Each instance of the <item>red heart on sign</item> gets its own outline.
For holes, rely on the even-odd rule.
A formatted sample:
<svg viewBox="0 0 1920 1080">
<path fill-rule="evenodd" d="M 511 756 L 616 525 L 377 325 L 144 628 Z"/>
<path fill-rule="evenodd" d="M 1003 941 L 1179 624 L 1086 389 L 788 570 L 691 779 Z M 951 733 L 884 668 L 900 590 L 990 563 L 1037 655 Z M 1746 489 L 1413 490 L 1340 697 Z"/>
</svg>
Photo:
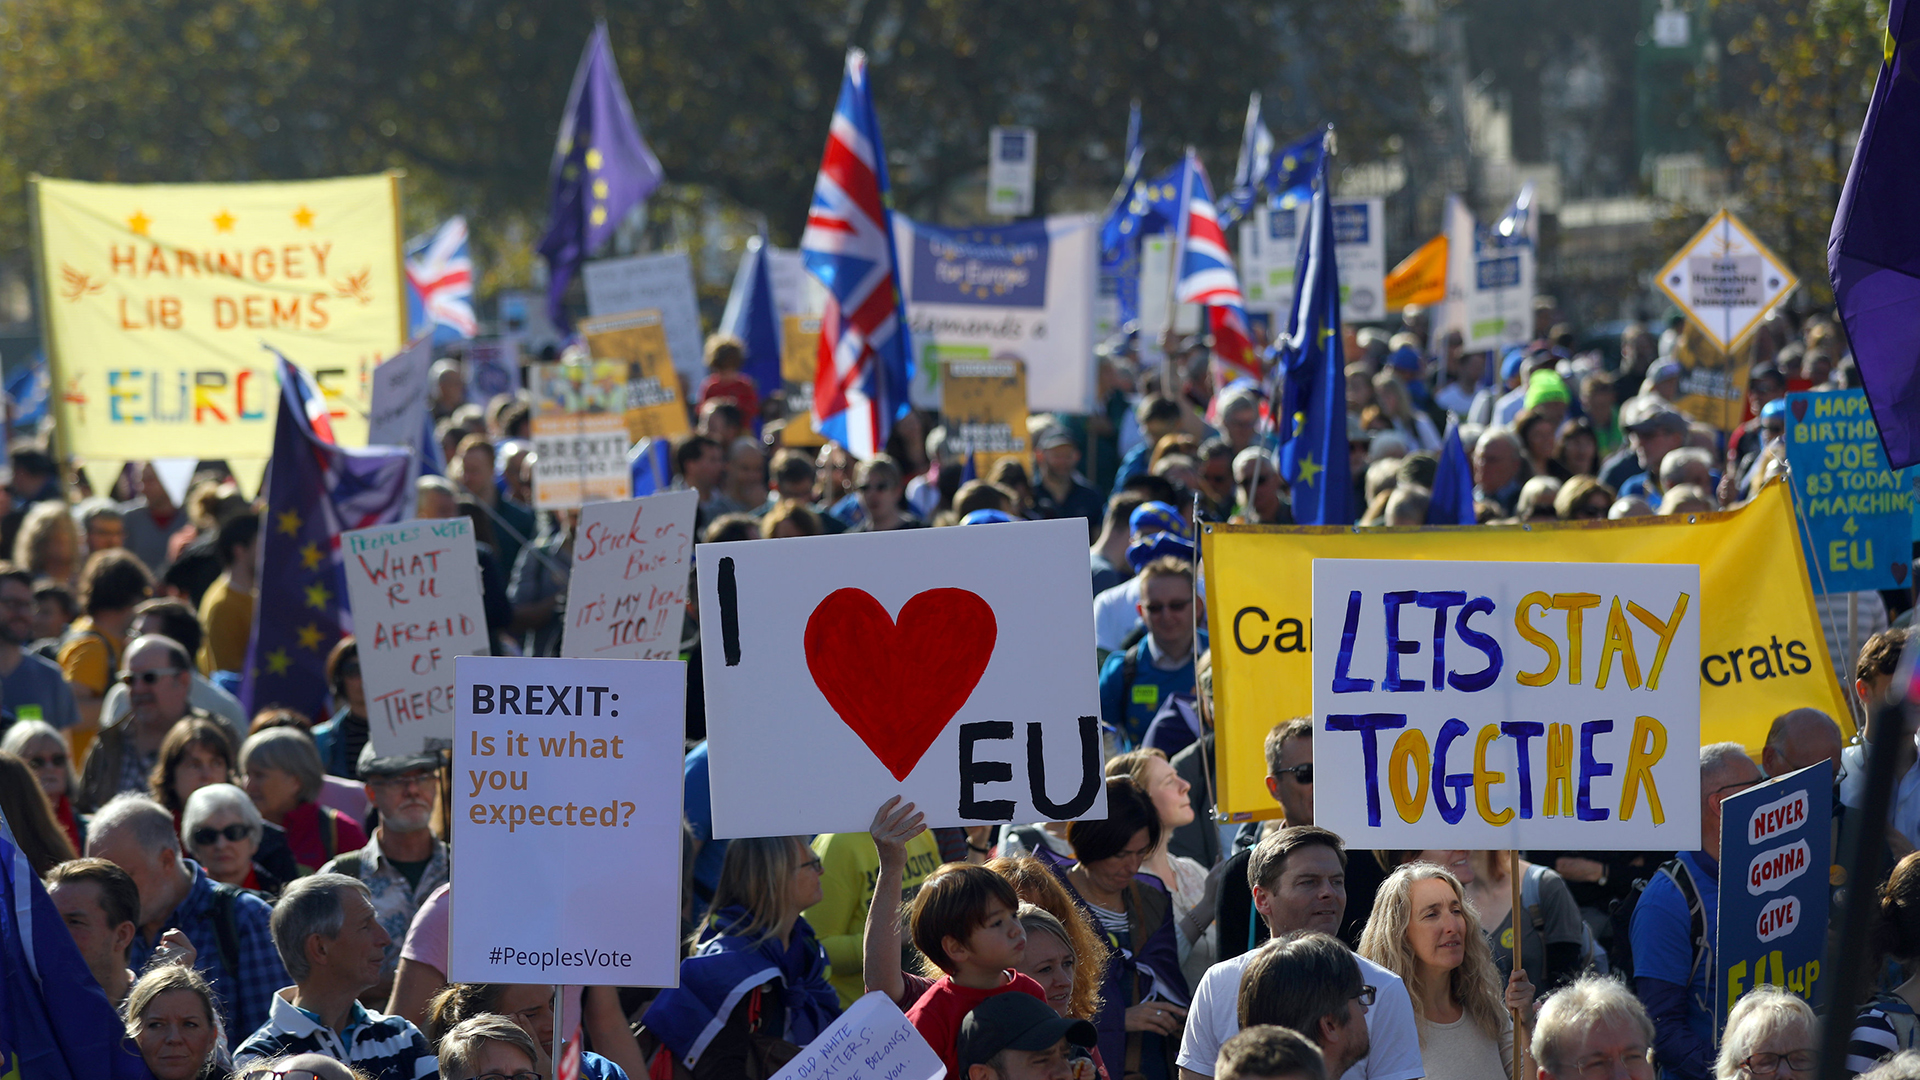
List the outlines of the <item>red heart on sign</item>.
<svg viewBox="0 0 1920 1080">
<path fill-rule="evenodd" d="M 1903 585 L 1907 577 L 1909 570 L 1909 564 L 1902 562 L 1895 562 L 1891 564 L 1891 570 L 1897 584 Z"/>
<path fill-rule="evenodd" d="M 811 613 L 803 639 L 811 678 L 835 711 L 897 779 L 904 781 L 936 738 L 970 696 L 985 671 L 997 638 L 997 624 L 991 607 L 975 593 L 955 588 L 933 589 L 916 594 L 901 607 L 897 622 L 872 595 L 858 588 L 843 588 L 828 595 Z"/>
<path fill-rule="evenodd" d="M 1791 401 L 1790 407 L 1795 417 L 1796 422 L 1804 421 L 1805 415 L 1807 411 L 1808 401 L 1804 398 L 1799 398 Z"/>
</svg>

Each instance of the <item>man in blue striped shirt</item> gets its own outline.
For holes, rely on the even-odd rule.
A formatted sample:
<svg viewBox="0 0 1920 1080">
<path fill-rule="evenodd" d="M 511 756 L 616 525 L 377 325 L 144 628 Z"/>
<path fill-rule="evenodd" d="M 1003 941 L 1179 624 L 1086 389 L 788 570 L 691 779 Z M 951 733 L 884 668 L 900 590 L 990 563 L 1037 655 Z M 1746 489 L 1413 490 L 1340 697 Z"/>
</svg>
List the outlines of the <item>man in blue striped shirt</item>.
<svg viewBox="0 0 1920 1080">
<path fill-rule="evenodd" d="M 379 982 L 389 936 L 381 925 L 366 884 L 341 874 L 321 873 L 297 880 L 285 890 L 272 916 L 273 938 L 294 984 L 273 995 L 270 1019 L 250 1035 L 235 1053 L 236 1065 L 294 1054 L 319 1053 L 359 1068 L 374 1080 L 417 1080 L 437 1076 L 437 1061 L 420 1030 L 403 1017 L 381 1015 L 360 1005 L 356 997 Z"/>
</svg>

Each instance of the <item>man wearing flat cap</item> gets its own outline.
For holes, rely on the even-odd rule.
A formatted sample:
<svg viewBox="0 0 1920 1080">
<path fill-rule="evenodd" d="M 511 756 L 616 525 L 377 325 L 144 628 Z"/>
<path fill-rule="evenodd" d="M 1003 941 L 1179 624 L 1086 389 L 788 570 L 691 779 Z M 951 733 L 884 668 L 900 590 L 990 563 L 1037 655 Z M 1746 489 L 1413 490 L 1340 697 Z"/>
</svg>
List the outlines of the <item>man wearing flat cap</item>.
<svg viewBox="0 0 1920 1080">
<path fill-rule="evenodd" d="M 361 754 L 356 767 L 380 820 L 365 848 L 339 855 L 320 869 L 324 873 L 339 873 L 365 882 L 378 920 L 391 939 L 381 971 L 381 982 L 364 995 L 366 1000 L 386 1002 L 409 925 L 423 902 L 433 891 L 450 880 L 449 848 L 431 832 L 431 816 L 440 791 L 439 755 L 424 752 L 379 756 L 370 740 Z"/>
</svg>

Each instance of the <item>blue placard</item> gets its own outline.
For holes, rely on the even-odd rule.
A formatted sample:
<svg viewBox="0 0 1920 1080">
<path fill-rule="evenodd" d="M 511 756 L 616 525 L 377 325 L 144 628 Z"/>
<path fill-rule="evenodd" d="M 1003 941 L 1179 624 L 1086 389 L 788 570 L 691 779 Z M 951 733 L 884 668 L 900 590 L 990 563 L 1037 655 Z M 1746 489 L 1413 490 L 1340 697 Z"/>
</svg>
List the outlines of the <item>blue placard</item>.
<svg viewBox="0 0 1920 1080">
<path fill-rule="evenodd" d="M 999 307 L 1045 308 L 1049 241 L 1045 219 L 1038 219 L 1000 226 L 950 229 L 913 222 L 913 298 L 916 303 L 966 304 Z"/>
<path fill-rule="evenodd" d="M 1826 949 L 1831 881 L 1833 764 L 1824 761 L 1726 798 L 1721 805 L 1721 853 L 1717 944 L 1716 1030 L 1723 1029 L 1731 1006 L 1743 994 L 1761 984 L 1781 985 L 1811 1002 L 1820 988 L 1822 958 Z"/>
<path fill-rule="evenodd" d="M 1519 255 L 1497 255 L 1490 257 L 1480 256 L 1476 262 L 1476 288 L 1484 290 L 1518 287 L 1522 278 Z"/>
<path fill-rule="evenodd" d="M 1785 439 L 1813 588 L 1829 593 L 1904 588 L 1910 583 L 1915 494 L 1905 474 L 1890 471 L 1864 389 L 1789 394 Z"/>
</svg>

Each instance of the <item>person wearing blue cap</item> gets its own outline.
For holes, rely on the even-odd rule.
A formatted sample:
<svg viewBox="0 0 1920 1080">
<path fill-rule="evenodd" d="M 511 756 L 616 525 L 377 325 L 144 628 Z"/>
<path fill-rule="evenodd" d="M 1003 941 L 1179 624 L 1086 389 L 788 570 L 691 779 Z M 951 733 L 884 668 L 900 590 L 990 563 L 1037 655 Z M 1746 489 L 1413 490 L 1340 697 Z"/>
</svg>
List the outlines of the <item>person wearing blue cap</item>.
<svg viewBox="0 0 1920 1080">
<path fill-rule="evenodd" d="M 1129 647 L 1107 656 L 1098 679 L 1103 727 L 1128 749 L 1139 746 L 1164 698 L 1193 692 L 1195 684 L 1194 660 L 1206 641 L 1196 633 L 1198 617 L 1190 543 L 1181 538 L 1158 534 L 1172 542 L 1135 543 L 1140 550 L 1140 600 L 1136 610 L 1145 623 L 1146 633 Z M 1185 550 L 1186 558 L 1173 552 Z"/>
<path fill-rule="evenodd" d="M 1727 475 L 1744 478 L 1762 450 L 1765 439 L 1764 411 L 1770 403 L 1780 402 L 1779 415 L 1784 416 L 1786 387 L 1785 377 L 1773 363 L 1759 363 L 1750 368 L 1746 392 L 1750 416 L 1730 434 L 1727 444 Z M 1722 503 L 1733 501 L 1722 495 Z"/>
<path fill-rule="evenodd" d="M 1500 363 L 1500 380 L 1498 385 L 1482 388 L 1475 395 L 1467 417 L 1471 422 L 1484 425 L 1495 423 L 1496 404 L 1507 395 L 1524 386 L 1523 369 L 1526 358 L 1525 347 L 1515 345 L 1503 354 Z"/>
<path fill-rule="evenodd" d="M 1152 500 L 1139 505 L 1130 518 L 1130 541 L 1124 556 L 1130 570 L 1134 572 L 1161 555 L 1171 554 L 1190 561 L 1195 555 L 1186 520 L 1172 504 Z M 1141 600 L 1139 578 L 1131 577 L 1096 594 L 1094 598 L 1095 638 L 1099 661 L 1104 662 L 1109 652 L 1132 645 L 1142 625 L 1137 608 Z"/>
</svg>

